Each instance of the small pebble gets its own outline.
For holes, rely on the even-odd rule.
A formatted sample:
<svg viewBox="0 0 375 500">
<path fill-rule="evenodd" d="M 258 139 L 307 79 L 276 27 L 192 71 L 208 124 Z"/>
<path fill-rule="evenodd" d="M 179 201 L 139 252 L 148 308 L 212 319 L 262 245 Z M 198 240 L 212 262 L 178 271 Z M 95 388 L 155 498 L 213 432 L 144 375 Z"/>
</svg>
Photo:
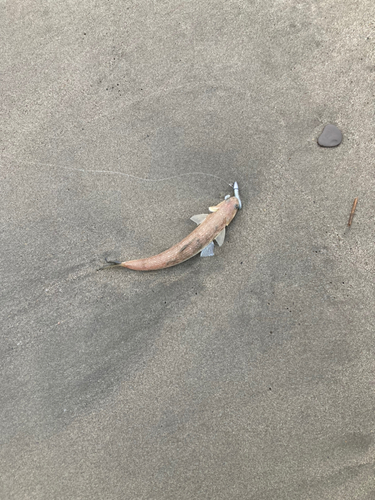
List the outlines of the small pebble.
<svg viewBox="0 0 375 500">
<path fill-rule="evenodd" d="M 318 144 L 323 147 L 335 147 L 341 144 L 343 137 L 342 133 L 335 125 L 329 124 L 325 126 L 325 127 L 322 133 L 318 139 Z"/>
</svg>

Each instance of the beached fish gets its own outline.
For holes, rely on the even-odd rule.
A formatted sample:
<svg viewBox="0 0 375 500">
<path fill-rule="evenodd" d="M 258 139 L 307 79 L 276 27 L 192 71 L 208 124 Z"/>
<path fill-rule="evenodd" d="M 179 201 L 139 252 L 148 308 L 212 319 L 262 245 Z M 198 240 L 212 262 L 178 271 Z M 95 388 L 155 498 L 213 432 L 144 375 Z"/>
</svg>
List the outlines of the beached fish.
<svg viewBox="0 0 375 500">
<path fill-rule="evenodd" d="M 209 207 L 211 214 L 201 214 L 191 217 L 191 220 L 195 222 L 198 226 L 194 231 L 181 241 L 167 250 L 159 254 L 146 258 L 122 262 L 118 261 L 106 261 L 110 266 L 107 267 L 117 266 L 140 271 L 150 271 L 162 269 L 177 265 L 187 260 L 200 253 L 202 257 L 210 256 L 214 256 L 214 239 L 220 247 L 225 240 L 225 229 L 233 219 L 238 211 L 242 206 L 239 194 L 237 181 L 233 185 L 234 193 L 234 197 L 226 196 L 225 200 L 213 207 Z"/>
</svg>

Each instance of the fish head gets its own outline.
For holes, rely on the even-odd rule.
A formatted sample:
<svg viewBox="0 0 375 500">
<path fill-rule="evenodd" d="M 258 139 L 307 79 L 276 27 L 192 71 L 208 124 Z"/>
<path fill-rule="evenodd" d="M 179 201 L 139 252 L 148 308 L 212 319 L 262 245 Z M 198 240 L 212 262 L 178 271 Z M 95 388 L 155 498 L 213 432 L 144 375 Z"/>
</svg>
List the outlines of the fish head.
<svg viewBox="0 0 375 500">
<path fill-rule="evenodd" d="M 230 223 L 236 214 L 239 208 L 238 199 L 234 196 L 226 199 L 215 206 L 209 207 L 209 212 L 216 212 L 220 211 L 221 214 L 225 217 L 227 226 Z"/>
</svg>

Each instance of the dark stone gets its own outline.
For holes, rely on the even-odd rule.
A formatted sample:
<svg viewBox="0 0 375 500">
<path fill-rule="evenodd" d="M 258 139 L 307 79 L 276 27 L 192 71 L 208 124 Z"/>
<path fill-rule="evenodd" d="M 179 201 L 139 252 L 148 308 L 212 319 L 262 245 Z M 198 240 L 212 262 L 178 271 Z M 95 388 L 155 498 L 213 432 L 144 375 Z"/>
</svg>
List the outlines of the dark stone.
<svg viewBox="0 0 375 500">
<path fill-rule="evenodd" d="M 323 147 L 335 147 L 341 144 L 343 137 L 342 132 L 335 126 L 331 124 L 327 124 L 318 139 L 318 144 Z"/>
</svg>

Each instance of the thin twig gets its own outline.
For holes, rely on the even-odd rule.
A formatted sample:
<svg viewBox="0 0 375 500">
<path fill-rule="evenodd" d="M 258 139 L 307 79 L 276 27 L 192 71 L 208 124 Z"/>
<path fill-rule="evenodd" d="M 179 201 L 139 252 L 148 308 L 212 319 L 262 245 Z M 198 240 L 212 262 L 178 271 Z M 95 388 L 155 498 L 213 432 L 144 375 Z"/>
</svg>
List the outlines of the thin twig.
<svg viewBox="0 0 375 500">
<path fill-rule="evenodd" d="M 358 198 L 355 198 L 353 204 L 349 219 L 348 224 L 349 228 L 351 226 L 354 214 L 358 200 Z"/>
</svg>

